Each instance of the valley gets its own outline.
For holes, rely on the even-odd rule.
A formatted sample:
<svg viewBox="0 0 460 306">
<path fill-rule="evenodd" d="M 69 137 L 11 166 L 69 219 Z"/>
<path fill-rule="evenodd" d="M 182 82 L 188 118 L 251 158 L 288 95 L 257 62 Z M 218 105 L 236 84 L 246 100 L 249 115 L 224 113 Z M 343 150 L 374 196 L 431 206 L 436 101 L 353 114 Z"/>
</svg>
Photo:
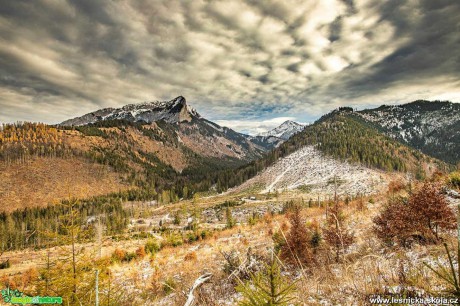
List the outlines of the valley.
<svg viewBox="0 0 460 306">
<path fill-rule="evenodd" d="M 436 150 L 433 128 L 427 128 L 427 122 L 445 116 L 438 127 L 456 126 L 458 118 L 445 110 L 450 104 L 430 101 L 430 119 L 407 119 L 426 115 L 426 102 L 399 106 L 396 112 L 404 124 L 392 117 L 393 108 L 357 111 L 349 108 L 337 109 L 306 126 L 288 121 L 271 131 L 255 136 L 246 135 L 216 124 L 200 116 L 181 96 L 169 101 L 131 104 L 124 107 L 103 109 L 53 126 L 28 122 L 3 125 L 0 134 L 0 278 L 3 286 L 20 290 L 28 295 L 59 295 L 70 305 L 92 304 L 95 298 L 95 270 L 98 274 L 98 297 L 103 305 L 185 305 L 188 299 L 194 299 L 197 305 L 235 305 L 258 295 L 270 278 L 280 288 L 289 287 L 285 296 L 300 305 L 363 305 L 369 303 L 369 295 L 391 295 L 438 296 L 447 290 L 454 295 L 459 294 L 436 273 L 436 268 L 449 266 L 443 243 L 452 251 L 456 245 L 456 217 L 460 203 L 460 178 L 457 155 Z M 458 145 L 454 136 L 446 147 Z M 191 290 L 201 277 L 207 279 Z"/>
<path fill-rule="evenodd" d="M 27 305 L 96 306 L 311 306 L 460 305 L 460 1 L 292 0 L 96 0 L 1 0 L 0 11 L 0 306 Z"/>
<path fill-rule="evenodd" d="M 110 285 L 107 276 L 101 277 L 101 299 L 117 305 L 142 304 L 167 305 L 184 305 L 188 290 L 200 275 L 212 273 L 212 280 L 203 286 L 198 295 L 199 303 L 203 305 L 235 305 L 242 297 L 232 288 L 240 282 L 238 274 L 228 274 L 228 257 L 236 260 L 235 264 L 244 267 L 247 256 L 259 260 L 267 256 L 276 242 L 273 237 L 275 233 L 282 231 L 287 235 L 289 231 L 287 202 L 301 204 L 307 224 L 322 223 L 326 222 L 327 201 L 308 203 L 311 194 L 299 191 L 285 191 L 276 195 L 256 194 L 256 200 L 250 200 L 254 193 L 243 193 L 211 196 L 167 205 L 160 205 L 143 202 L 126 203 L 126 209 L 130 211 L 128 235 L 117 238 L 106 236 L 101 240 L 76 245 L 80 260 L 94 256 L 102 260 L 91 263 L 92 268 L 110 272 Z M 344 197 L 339 197 L 349 225 L 357 239 L 338 264 L 329 254 L 328 248 L 324 244 L 318 251 L 317 259 L 323 263 L 300 271 L 298 267 L 287 268 L 292 278 L 299 280 L 296 284 L 299 299 L 306 305 L 364 303 L 368 294 L 383 293 L 415 292 L 426 294 L 444 287 L 444 283 L 423 266 L 424 262 L 447 264 L 441 245 L 415 245 L 409 249 L 389 248 L 381 244 L 373 234 L 372 221 L 386 203 L 387 191 L 370 196 L 358 197 L 343 205 Z M 37 280 L 33 280 L 34 271 L 46 269 L 47 257 L 59 258 L 70 252 L 70 247 L 53 247 L 45 250 L 13 251 L 2 254 L 9 259 L 12 268 L 0 270 L 0 279 L 29 289 Z M 230 207 L 235 224 L 229 228 L 225 205 Z M 460 199 L 449 198 L 452 208 L 460 203 Z M 81 285 L 91 286 L 92 273 L 89 280 L 82 279 Z M 153 244 L 156 251 L 144 253 L 138 250 L 148 249 Z M 454 237 L 446 236 L 449 245 L 454 244 Z M 133 259 L 124 259 L 127 254 L 136 254 Z M 187 227 L 192 223 L 197 224 L 195 230 Z M 180 215 L 179 222 L 175 221 L 176 213 Z M 406 282 L 401 282 L 401 277 L 409 278 Z M 404 269 L 404 276 L 400 274 L 400 269 Z M 23 277 L 32 274 L 32 279 Z M 252 267 L 257 271 L 262 267 Z M 197 232 L 200 237 L 195 241 Z"/>
</svg>

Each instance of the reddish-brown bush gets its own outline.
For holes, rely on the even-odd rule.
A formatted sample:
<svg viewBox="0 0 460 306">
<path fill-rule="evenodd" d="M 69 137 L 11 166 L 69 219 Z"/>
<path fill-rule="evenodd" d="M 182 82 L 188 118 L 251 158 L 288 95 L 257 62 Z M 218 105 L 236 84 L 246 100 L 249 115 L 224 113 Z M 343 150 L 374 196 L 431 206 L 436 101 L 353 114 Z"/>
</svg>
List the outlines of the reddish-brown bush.
<svg viewBox="0 0 460 306">
<path fill-rule="evenodd" d="M 120 262 L 124 260 L 126 255 L 126 252 L 123 250 L 117 248 L 118 249 L 115 249 L 114 253 L 113 251 L 112 257 L 115 261 L 119 261 Z"/>
<path fill-rule="evenodd" d="M 34 282 L 38 279 L 39 275 L 37 269 L 33 267 L 34 268 L 30 268 L 23 273 L 22 272 L 21 279 L 21 285 L 23 289 L 30 285 L 30 284 Z"/>
<path fill-rule="evenodd" d="M 395 240 L 401 245 L 405 245 L 406 240 L 414 233 L 414 224 L 417 220 L 408 220 L 412 214 L 406 202 L 402 199 L 391 199 L 387 205 L 383 209 L 379 215 L 374 218 L 374 232 L 376 233 L 377 237 L 388 243 L 389 243 Z"/>
<path fill-rule="evenodd" d="M 430 236 L 434 236 L 437 242 L 439 239 L 439 231 L 445 229 L 456 229 L 456 217 L 453 211 L 449 206 L 439 184 L 433 183 L 426 183 L 418 192 L 413 194 L 409 200 L 409 207 L 417 217 L 420 224 L 427 232 L 425 235 Z"/>
<path fill-rule="evenodd" d="M 454 229 L 456 226 L 456 218 L 454 213 L 449 206 L 442 192 L 439 184 L 431 182 L 427 182 L 416 192 L 412 194 L 408 200 L 400 199 L 392 199 L 379 215 L 374 220 L 374 230 L 378 237 L 387 242 L 397 242 L 403 246 L 407 246 L 409 241 L 415 239 L 427 243 L 437 243 L 440 239 L 439 235 L 442 230 Z"/>
<path fill-rule="evenodd" d="M 143 247 L 139 247 L 136 251 L 136 257 L 140 259 L 144 258 L 146 255 L 145 248 Z"/>
<path fill-rule="evenodd" d="M 310 265 L 314 262 L 314 258 L 311 243 L 311 234 L 307 227 L 304 219 L 301 215 L 301 210 L 299 206 L 295 206 L 288 216 L 291 226 L 289 231 L 286 235 L 286 241 L 281 247 L 281 257 L 288 263 L 296 265 Z"/>
<path fill-rule="evenodd" d="M 388 186 L 388 193 L 392 194 L 393 195 L 397 192 L 403 190 L 405 186 L 403 182 L 399 180 L 394 180 L 390 182 Z"/>
<path fill-rule="evenodd" d="M 187 253 L 184 258 L 184 261 L 195 261 L 197 260 L 197 256 L 196 252 L 192 251 L 192 252 Z"/>
</svg>

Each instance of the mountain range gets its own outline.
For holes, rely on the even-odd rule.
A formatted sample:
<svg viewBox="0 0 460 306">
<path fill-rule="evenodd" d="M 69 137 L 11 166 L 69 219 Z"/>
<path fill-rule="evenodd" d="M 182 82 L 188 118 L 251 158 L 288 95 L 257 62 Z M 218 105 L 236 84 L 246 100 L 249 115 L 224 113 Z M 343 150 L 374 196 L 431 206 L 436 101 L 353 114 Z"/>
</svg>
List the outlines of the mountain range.
<svg viewBox="0 0 460 306">
<path fill-rule="evenodd" d="M 164 101 L 146 102 L 138 104 L 131 104 L 118 108 L 107 108 L 86 114 L 82 116 L 67 120 L 59 124 L 61 126 L 71 126 L 75 127 L 91 125 L 94 126 L 105 125 L 109 122 L 120 120 L 133 123 L 146 124 L 150 124 L 161 121 L 173 129 L 183 144 L 199 154 L 220 158 L 225 156 L 242 160 L 246 162 L 258 157 L 261 157 L 264 152 L 273 148 L 283 140 L 276 138 L 276 141 L 269 137 L 254 137 L 244 134 L 239 133 L 227 127 L 223 127 L 200 116 L 199 113 L 188 105 L 184 97 L 180 96 L 170 101 Z"/>
<path fill-rule="evenodd" d="M 412 172 L 418 179 L 438 169 L 446 169 L 460 162 L 460 105 L 449 102 L 416 101 L 408 104 L 357 111 L 347 107 L 337 109 L 325 115 L 312 124 L 304 126 L 289 120 L 271 131 L 254 136 L 242 134 L 203 118 L 199 113 L 188 105 L 184 97 L 180 96 L 170 101 L 132 104 L 119 108 L 106 108 L 75 118 L 67 120 L 56 126 L 29 123 L 4 125 L 0 131 L 0 200 L 8 207 L 14 208 L 34 205 L 45 206 L 53 199 L 61 199 L 70 195 L 68 185 L 72 185 L 72 196 L 84 197 L 111 192 L 129 192 L 129 199 L 166 198 L 170 200 L 213 189 L 221 192 L 241 184 L 268 171 L 263 180 L 268 188 L 286 187 L 296 188 L 310 182 L 308 175 L 315 172 L 316 160 L 327 160 L 332 169 L 358 169 L 351 165 L 358 164 L 368 169 L 390 172 Z M 15 177 L 31 181 L 25 186 L 15 181 Z M 325 172 L 318 172 L 328 183 Z M 41 188 L 36 187 L 34 182 L 41 182 Z M 358 184 L 356 188 L 368 188 Z M 95 184 L 98 180 L 102 185 Z"/>
<path fill-rule="evenodd" d="M 170 101 L 163 101 L 147 102 L 136 104 L 129 104 L 120 108 L 105 108 L 86 114 L 85 115 L 64 121 L 59 125 L 66 126 L 81 126 L 109 120 L 125 120 L 133 122 L 140 122 L 151 123 L 161 120 L 170 123 L 190 122 L 194 118 L 201 118 L 195 109 L 188 106 L 184 97 L 179 96 Z"/>
</svg>

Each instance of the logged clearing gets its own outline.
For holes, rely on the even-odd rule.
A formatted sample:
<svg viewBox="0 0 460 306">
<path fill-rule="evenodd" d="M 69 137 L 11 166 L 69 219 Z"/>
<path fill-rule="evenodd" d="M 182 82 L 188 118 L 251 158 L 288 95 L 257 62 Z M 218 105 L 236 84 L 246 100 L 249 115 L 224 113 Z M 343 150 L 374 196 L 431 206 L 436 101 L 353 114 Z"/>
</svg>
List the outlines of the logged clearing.
<svg viewBox="0 0 460 306">
<path fill-rule="evenodd" d="M 59 158 L 34 158 L 23 164 L 14 164 L 10 165 L 0 164 L 0 211 L 12 211 L 18 209 L 29 207 L 41 207 L 58 202 L 60 200 L 72 197 L 84 198 L 92 196 L 101 195 L 126 189 L 130 186 L 122 183 L 118 173 L 111 171 L 109 167 L 88 162 L 78 158 L 65 159 Z"/>
<path fill-rule="evenodd" d="M 389 179 L 389 174 L 386 172 L 370 168 L 354 163 L 338 160 L 323 154 L 313 146 L 307 146 L 279 160 L 273 165 L 264 170 L 260 174 L 237 187 L 230 190 L 228 193 L 239 192 L 259 186 L 260 192 L 265 193 L 286 190 L 293 190 L 297 189 L 308 190 L 311 194 L 321 196 L 333 194 L 336 187 L 338 194 L 358 195 L 356 194 L 369 195 L 373 193 L 379 193 L 386 189 Z M 402 174 L 392 173 L 391 176 L 402 177 Z"/>
</svg>

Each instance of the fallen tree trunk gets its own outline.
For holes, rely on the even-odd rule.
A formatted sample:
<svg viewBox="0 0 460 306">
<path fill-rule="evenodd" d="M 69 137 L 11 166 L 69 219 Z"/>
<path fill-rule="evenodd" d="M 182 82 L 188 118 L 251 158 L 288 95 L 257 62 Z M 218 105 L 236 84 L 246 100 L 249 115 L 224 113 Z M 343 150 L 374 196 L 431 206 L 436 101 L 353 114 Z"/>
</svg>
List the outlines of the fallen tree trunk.
<svg viewBox="0 0 460 306">
<path fill-rule="evenodd" d="M 194 305 L 195 301 L 195 297 L 194 294 L 195 290 L 199 288 L 202 285 L 211 279 L 212 275 L 211 273 L 207 273 L 202 275 L 197 279 L 196 280 L 194 284 L 190 290 L 188 294 L 188 297 L 186 303 L 185 302 L 184 306 L 190 306 Z"/>
</svg>

